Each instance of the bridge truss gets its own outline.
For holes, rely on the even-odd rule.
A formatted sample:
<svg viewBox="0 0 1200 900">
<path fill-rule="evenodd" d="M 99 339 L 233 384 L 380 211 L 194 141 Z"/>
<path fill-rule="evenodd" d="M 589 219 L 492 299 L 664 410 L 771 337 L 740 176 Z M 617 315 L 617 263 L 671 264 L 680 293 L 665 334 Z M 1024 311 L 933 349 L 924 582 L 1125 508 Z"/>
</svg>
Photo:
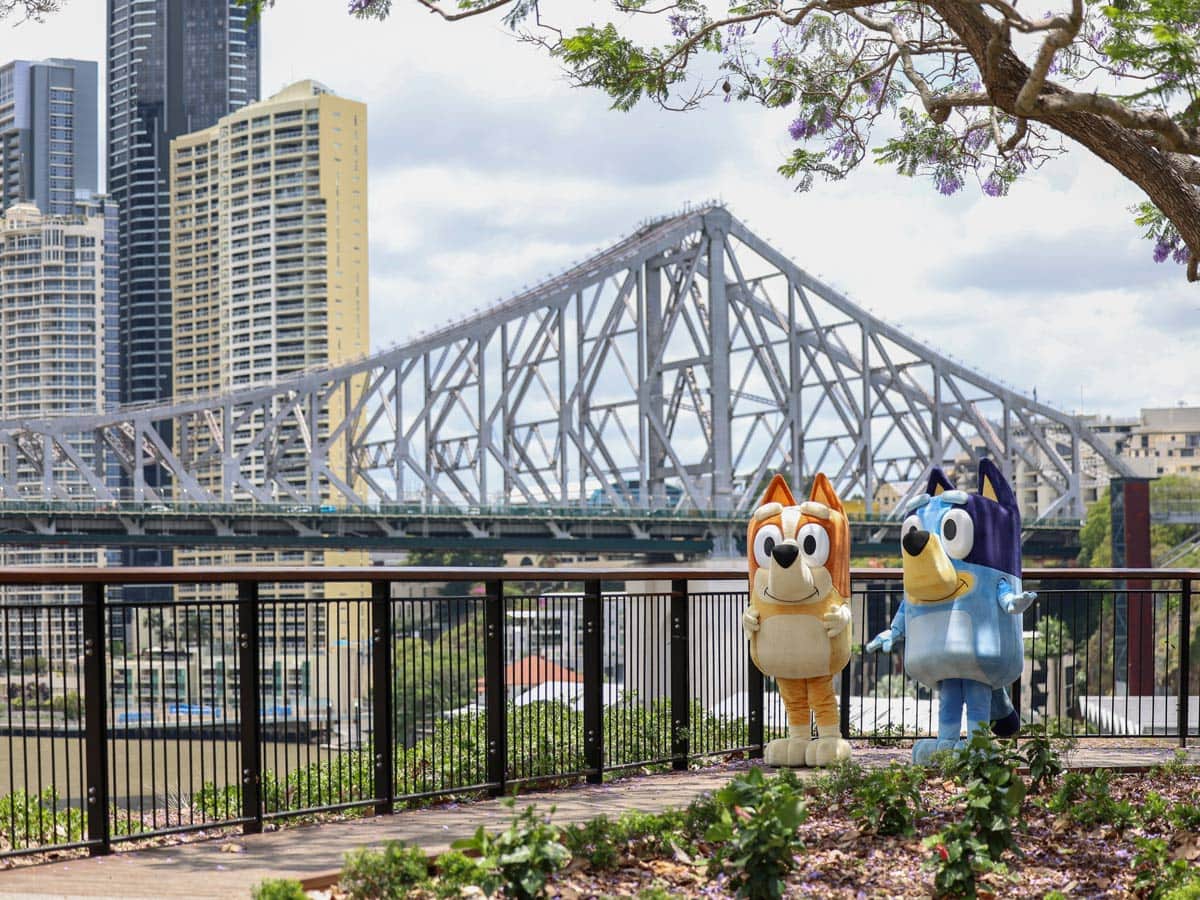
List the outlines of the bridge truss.
<svg viewBox="0 0 1200 900">
<path fill-rule="evenodd" d="M 321 507 L 381 512 L 384 532 L 403 539 L 410 517 L 435 508 L 456 508 L 464 535 L 495 538 L 493 509 L 542 511 L 539 526 L 552 538 L 570 540 L 578 528 L 554 509 L 640 509 L 672 514 L 702 513 L 709 531 L 746 514 L 768 474 L 782 470 L 797 485 L 819 470 L 828 473 L 843 497 L 862 496 L 870 509 L 886 484 L 894 502 L 918 490 L 934 464 L 965 473 L 982 454 L 999 461 L 1013 479 L 1031 520 L 1081 517 L 1088 489 L 1126 467 L 1079 417 L 1060 412 L 949 359 L 856 305 L 760 239 L 721 206 L 706 206 L 654 222 L 561 275 L 473 317 L 349 365 L 302 373 L 269 385 L 231 385 L 228 393 L 103 414 L 0 423 L 0 497 L 8 500 L 93 503 L 132 534 L 145 530 L 144 519 L 110 510 L 127 501 L 156 509 L 186 506 L 221 535 L 234 519 L 206 504 L 261 507 L 302 535 L 314 531 L 308 515 Z M 41 534 L 59 530 L 53 516 L 26 515 L 27 530 Z M 624 524 L 634 538 L 647 535 L 647 516 Z"/>
</svg>

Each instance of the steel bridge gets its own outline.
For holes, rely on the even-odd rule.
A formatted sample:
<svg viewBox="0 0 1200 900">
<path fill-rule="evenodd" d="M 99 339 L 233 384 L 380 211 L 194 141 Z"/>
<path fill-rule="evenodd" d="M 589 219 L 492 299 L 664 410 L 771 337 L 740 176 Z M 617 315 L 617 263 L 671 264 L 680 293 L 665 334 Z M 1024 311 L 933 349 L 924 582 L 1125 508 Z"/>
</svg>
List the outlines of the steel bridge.
<svg viewBox="0 0 1200 900">
<path fill-rule="evenodd" d="M 891 538 L 895 525 L 876 503 L 893 508 L 921 488 L 931 466 L 940 465 L 965 477 L 985 454 L 1002 463 L 1027 507 L 1029 534 L 1058 547 L 1073 529 L 1055 523 L 1082 517 L 1088 490 L 1127 468 L 1081 418 L 1058 411 L 931 349 L 843 296 L 763 241 L 721 206 L 707 205 L 657 220 L 563 274 L 468 318 L 351 364 L 305 372 L 265 385 L 240 384 L 233 370 L 227 392 L 93 414 L 0 424 L 0 540 L 17 543 L 440 547 L 453 545 L 514 549 L 729 551 L 766 477 L 780 470 L 796 485 L 824 470 L 844 497 L 863 498 L 858 537 L 873 545 Z"/>
</svg>

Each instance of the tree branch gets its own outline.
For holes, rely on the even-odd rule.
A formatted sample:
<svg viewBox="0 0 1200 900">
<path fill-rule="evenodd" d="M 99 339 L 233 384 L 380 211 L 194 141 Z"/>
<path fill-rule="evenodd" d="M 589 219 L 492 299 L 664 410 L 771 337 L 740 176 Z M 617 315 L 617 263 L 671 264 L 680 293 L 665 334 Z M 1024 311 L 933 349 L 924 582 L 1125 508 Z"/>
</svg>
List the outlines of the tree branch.
<svg viewBox="0 0 1200 900">
<path fill-rule="evenodd" d="M 1069 112 L 1083 112 L 1099 115 L 1130 129 L 1153 132 L 1163 138 L 1166 149 L 1185 154 L 1200 154 L 1200 130 L 1183 128 L 1166 114 L 1156 110 L 1139 110 L 1131 108 L 1110 97 L 1098 94 L 1088 94 L 1069 92 L 1059 88 L 1055 94 L 1040 98 L 1035 105 L 1034 113 L 1048 115 Z"/>
<path fill-rule="evenodd" d="M 515 0 L 495 0 L 482 6 L 469 9 L 456 13 L 449 13 L 444 10 L 436 3 L 431 0 L 416 0 L 419 4 L 430 11 L 439 15 L 443 20 L 453 22 L 487 13 L 512 4 Z"/>
<path fill-rule="evenodd" d="M 1057 52 L 1073 42 L 1083 22 L 1083 9 L 1082 0 L 1072 0 L 1072 10 L 1068 19 L 1055 18 L 1056 27 L 1046 38 L 1041 47 L 1027 80 L 1018 93 L 1015 106 L 1015 112 L 1023 117 L 1031 114 L 1042 91 L 1050 67 Z"/>
</svg>

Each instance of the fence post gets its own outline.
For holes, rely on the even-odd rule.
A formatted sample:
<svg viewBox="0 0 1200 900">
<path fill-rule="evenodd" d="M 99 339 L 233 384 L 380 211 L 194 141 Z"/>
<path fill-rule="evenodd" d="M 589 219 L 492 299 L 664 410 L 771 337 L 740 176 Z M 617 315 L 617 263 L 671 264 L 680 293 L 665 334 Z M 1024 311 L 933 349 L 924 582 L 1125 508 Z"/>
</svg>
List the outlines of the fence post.
<svg viewBox="0 0 1200 900">
<path fill-rule="evenodd" d="M 107 731 L 107 699 L 105 623 L 104 618 L 104 586 L 98 583 L 87 583 L 82 586 L 82 616 L 85 692 L 84 701 L 87 790 L 87 837 L 90 855 L 111 854 L 111 832 L 109 812 L 109 777 Z"/>
<path fill-rule="evenodd" d="M 747 641 L 748 691 L 748 738 L 750 758 L 762 758 L 765 740 L 764 735 L 764 712 L 765 680 L 763 674 L 754 663 L 749 650 L 749 641 Z"/>
<path fill-rule="evenodd" d="M 242 802 L 243 834 L 260 834 L 263 826 L 263 807 L 261 793 L 260 705 L 261 691 L 259 643 L 259 585 L 255 582 L 238 582 L 239 703 L 242 780 Z"/>
<path fill-rule="evenodd" d="M 485 588 L 485 657 L 484 663 L 487 749 L 486 776 L 491 795 L 500 796 L 505 790 L 507 755 L 506 686 L 504 682 L 505 655 L 504 640 L 504 608 L 503 581 L 487 581 Z"/>
<path fill-rule="evenodd" d="M 690 667 L 688 585 L 687 580 L 672 580 L 670 607 L 671 631 L 671 717 L 672 721 L 671 752 L 674 770 L 687 770 L 690 747 Z"/>
<path fill-rule="evenodd" d="M 372 725 L 375 763 L 374 782 L 375 814 L 390 814 L 394 812 L 395 775 L 393 665 L 395 652 L 393 634 L 391 582 L 372 582 L 372 621 L 373 625 L 372 656 L 372 698 L 373 702 Z"/>
<path fill-rule="evenodd" d="M 1191 579 L 1184 578 L 1181 583 L 1180 628 L 1178 643 L 1179 651 L 1178 721 L 1180 746 L 1186 748 L 1190 722 L 1189 697 L 1190 677 L 1191 585 Z"/>
<path fill-rule="evenodd" d="M 585 740 L 585 765 L 588 771 L 587 783 L 598 784 L 603 781 L 603 713 L 603 626 L 601 582 L 597 580 L 587 580 L 584 587 L 583 613 L 583 709 Z"/>
</svg>

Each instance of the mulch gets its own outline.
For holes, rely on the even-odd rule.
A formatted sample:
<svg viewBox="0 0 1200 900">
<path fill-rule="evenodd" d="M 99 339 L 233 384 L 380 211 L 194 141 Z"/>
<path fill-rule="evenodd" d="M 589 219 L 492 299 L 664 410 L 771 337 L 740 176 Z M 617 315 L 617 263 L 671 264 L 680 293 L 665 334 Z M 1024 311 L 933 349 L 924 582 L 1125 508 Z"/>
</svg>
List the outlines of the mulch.
<svg viewBox="0 0 1200 900">
<path fill-rule="evenodd" d="M 927 810 L 918 823 L 917 837 L 881 837 L 859 831 L 844 804 L 823 805 L 817 797 L 808 801 L 809 818 L 800 828 L 806 849 L 799 854 L 786 896 L 824 898 L 925 898 L 933 894 L 933 871 L 924 865 L 932 853 L 922 846 L 922 837 L 939 832 L 957 816 L 954 799 L 959 789 L 951 783 L 932 782 L 921 788 Z M 1174 856 L 1194 862 L 1200 854 L 1200 834 L 1172 833 L 1164 822 L 1160 831 L 1131 828 L 1119 833 L 1107 825 L 1083 830 L 1065 815 L 1048 812 L 1039 797 L 1026 798 L 1023 818 L 1017 840 L 1023 856 L 1005 855 L 1005 871 L 989 873 L 981 879 L 981 897 L 1042 898 L 1052 890 L 1070 897 L 1133 897 L 1135 836 L 1168 838 Z M 640 891 L 657 886 L 678 897 L 733 897 L 727 885 L 705 876 L 705 860 L 677 859 L 632 863 L 615 872 L 593 873 L 581 868 L 569 869 L 557 877 L 549 894 L 567 900 L 598 897 L 636 896 Z M 1171 803 L 1200 803 L 1200 774 L 1152 773 L 1114 775 L 1111 791 L 1114 800 L 1128 800 L 1137 808 L 1148 792 L 1156 791 Z"/>
</svg>

